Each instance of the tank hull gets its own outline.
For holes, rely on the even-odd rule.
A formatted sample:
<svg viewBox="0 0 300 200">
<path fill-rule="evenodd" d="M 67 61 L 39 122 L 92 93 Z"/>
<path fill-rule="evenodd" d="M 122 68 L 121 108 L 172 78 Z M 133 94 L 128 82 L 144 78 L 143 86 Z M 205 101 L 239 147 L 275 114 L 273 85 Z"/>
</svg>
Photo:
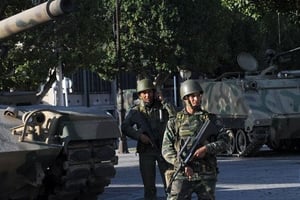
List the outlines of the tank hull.
<svg viewBox="0 0 300 200">
<path fill-rule="evenodd" d="M 111 180 L 115 175 L 116 171 L 114 167 L 118 162 L 118 158 L 116 155 L 117 143 L 120 133 L 117 122 L 110 116 L 104 112 L 81 108 L 69 109 L 62 111 L 51 108 L 44 108 L 33 106 L 24 106 L 14 115 L 7 114 L 7 109 L 1 109 L 0 115 L 1 121 L 1 133 L 0 142 L 7 145 L 1 145 L 0 150 L 0 163 L 6 163 L 0 166 L 0 199 L 61 199 L 73 200 L 78 199 L 94 199 L 103 192 L 105 187 L 109 185 Z M 21 117 L 19 113 L 24 113 Z"/>
</svg>

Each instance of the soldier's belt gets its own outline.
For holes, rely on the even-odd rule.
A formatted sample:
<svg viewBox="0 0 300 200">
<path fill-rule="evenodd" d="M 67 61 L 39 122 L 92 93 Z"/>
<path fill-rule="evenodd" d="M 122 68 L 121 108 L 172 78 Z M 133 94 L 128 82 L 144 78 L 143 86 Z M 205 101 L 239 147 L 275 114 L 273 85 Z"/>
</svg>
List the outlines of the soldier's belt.
<svg viewBox="0 0 300 200">
<path fill-rule="evenodd" d="M 200 173 L 200 174 L 208 172 L 216 172 L 216 168 L 208 165 L 206 164 L 201 163 L 197 162 L 194 162 L 188 165 L 193 169 L 194 173 Z"/>
</svg>

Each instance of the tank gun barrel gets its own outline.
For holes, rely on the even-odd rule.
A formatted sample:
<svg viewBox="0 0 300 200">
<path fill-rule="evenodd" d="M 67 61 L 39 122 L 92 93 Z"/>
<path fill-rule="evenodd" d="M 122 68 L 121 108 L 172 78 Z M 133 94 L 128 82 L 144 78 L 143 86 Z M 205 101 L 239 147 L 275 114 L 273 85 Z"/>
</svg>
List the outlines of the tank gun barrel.
<svg viewBox="0 0 300 200">
<path fill-rule="evenodd" d="M 29 9 L 12 16 L 1 21 L 0 22 L 0 40 L 1 40 L 10 36 L 17 33 L 30 28 L 39 24 L 41 24 L 54 19 L 54 18 L 59 16 L 63 14 L 71 12 L 73 9 L 73 4 L 72 0 L 49 0 L 46 2 Z"/>
</svg>

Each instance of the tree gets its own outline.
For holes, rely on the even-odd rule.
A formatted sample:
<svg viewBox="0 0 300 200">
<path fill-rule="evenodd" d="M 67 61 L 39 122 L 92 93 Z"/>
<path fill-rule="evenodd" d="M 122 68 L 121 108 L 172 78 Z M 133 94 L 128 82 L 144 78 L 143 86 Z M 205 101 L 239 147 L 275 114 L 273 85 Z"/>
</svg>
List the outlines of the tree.
<svg viewBox="0 0 300 200">
<path fill-rule="evenodd" d="M 161 77 L 177 71 L 177 67 L 190 69 L 195 72 L 208 73 L 218 75 L 217 71 L 224 66 L 236 66 L 235 57 L 241 51 L 249 51 L 258 55 L 268 48 L 283 49 L 289 49 L 299 44 L 299 29 L 296 24 L 299 20 L 297 1 L 288 1 L 292 6 L 281 1 L 211 0 L 203 0 L 199 1 L 191 0 L 158 1 L 142 0 L 121 0 L 121 39 L 121 71 L 134 71 L 146 76 L 156 77 L 157 75 Z M 60 59 L 63 63 L 64 74 L 68 75 L 78 68 L 86 68 L 97 72 L 102 78 L 113 79 L 120 69 L 115 65 L 117 60 L 114 28 L 115 0 L 77 0 L 75 12 L 11 37 L 2 43 L 10 49 L 6 58 L 1 60 L 1 72 L 9 75 L 0 77 L 2 90 L 13 88 L 25 90 L 34 90 L 50 76 L 52 81 L 56 80 L 53 73 Z M 32 2 L 39 2 L 30 0 L 20 2 L 15 0 L 2 0 L 0 7 L 0 17 L 4 18 L 33 6 Z M 280 13 L 280 23 L 278 23 L 278 13 Z"/>
<path fill-rule="evenodd" d="M 300 2 L 297 0 L 287 0 L 283 1 L 273 0 L 266 0 L 262 1 L 256 0 L 221 0 L 223 4 L 224 5 L 231 10 L 238 10 L 243 13 L 249 16 L 257 18 L 263 15 L 267 12 L 268 13 L 272 12 L 284 14 L 290 16 L 290 20 L 291 20 L 296 23 L 300 22 L 299 14 L 300 6 Z"/>
<path fill-rule="evenodd" d="M 85 0 L 87 1 L 77 1 L 75 12 L 65 16 L 60 17 L 55 20 L 10 37 L 5 43 L 9 48 L 7 58 L 1 60 L 1 67 L 7 71 L 11 71 L 10 76 L 2 80 L 2 89 L 15 88 L 19 90 L 37 90 L 38 86 L 45 81 L 48 76 L 52 77 L 59 60 L 63 61 L 64 73 L 67 75 L 72 72 L 77 68 L 87 68 L 92 69 L 99 65 L 102 58 L 104 41 L 107 41 L 110 36 L 111 30 L 112 19 L 106 19 L 106 9 L 101 1 Z M 17 1 L 5 1 L 1 8 L 3 18 L 10 16 L 19 12 L 24 9 L 32 7 L 32 1 L 27 0 L 25 4 L 21 4 Z M 48 79 L 55 82 L 55 77 Z M 96 69 L 101 72 L 101 68 Z M 46 85 L 51 86 L 51 84 Z"/>
<path fill-rule="evenodd" d="M 165 1 L 145 1 L 141 0 L 135 1 L 131 0 L 121 1 L 120 34 L 121 50 L 122 54 L 121 69 L 128 71 L 135 71 L 139 73 L 145 72 L 148 74 L 157 74 L 157 72 L 162 72 L 169 71 L 171 67 L 173 67 L 171 58 L 174 57 L 174 53 L 176 46 L 174 46 L 174 31 L 168 27 L 176 18 L 176 10 L 171 10 Z M 106 45 L 106 57 L 107 55 L 106 63 L 101 64 L 112 67 L 116 59 L 115 51 L 114 40 L 110 40 Z M 114 6 L 113 1 L 107 1 L 107 5 Z M 113 16 L 113 12 L 109 14 Z"/>
<path fill-rule="evenodd" d="M 299 1 L 291 0 L 284 1 L 268 0 L 264 1 L 250 0 L 221 0 L 222 4 L 223 5 L 230 10 L 234 19 L 234 24 L 244 24 L 244 30 L 249 31 L 251 36 L 248 41 L 242 42 L 245 44 L 249 44 L 253 47 L 247 49 L 258 57 L 261 63 L 264 59 L 264 54 L 267 49 L 273 49 L 277 51 L 284 51 L 300 46 L 299 36 L 300 34 L 299 22 L 300 24 L 299 11 L 300 6 Z M 233 46 L 237 47 L 234 44 L 230 46 Z"/>
<path fill-rule="evenodd" d="M 179 1 L 181 0 L 175 2 L 178 7 L 180 20 L 176 26 L 176 40 L 183 53 L 178 57 L 179 61 L 179 64 L 191 69 L 196 72 L 208 73 L 212 74 L 222 63 L 223 60 L 228 60 L 229 56 L 228 51 L 227 36 L 230 30 L 231 24 L 228 11 L 223 8 L 218 0 L 211 0 L 195 1 L 191 0 L 187 1 Z"/>
<path fill-rule="evenodd" d="M 219 0 L 210 1 L 206 0 L 202 1 L 195 1 L 191 0 L 183 1 L 165 1 L 123 0 L 121 3 L 121 41 L 122 63 L 122 70 L 134 71 L 145 74 L 155 76 L 162 73 L 177 72 L 177 67 L 187 68 L 191 68 L 198 71 L 211 72 L 216 68 L 218 61 L 227 56 L 226 36 L 228 24 L 226 19 L 227 13 L 221 6 Z M 114 55 L 113 41 L 106 45 L 112 48 L 108 48 L 107 55 Z M 113 63 L 107 63 L 108 66 Z"/>
</svg>

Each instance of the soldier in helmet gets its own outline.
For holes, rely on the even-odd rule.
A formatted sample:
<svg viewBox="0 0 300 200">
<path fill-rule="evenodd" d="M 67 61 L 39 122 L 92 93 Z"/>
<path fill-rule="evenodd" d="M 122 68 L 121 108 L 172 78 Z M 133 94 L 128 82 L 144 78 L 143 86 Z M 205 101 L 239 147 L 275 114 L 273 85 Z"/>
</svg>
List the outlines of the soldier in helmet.
<svg viewBox="0 0 300 200">
<path fill-rule="evenodd" d="M 164 173 L 171 166 L 161 157 L 161 147 L 163 135 L 166 125 L 166 124 L 170 117 L 175 117 L 176 113 L 173 106 L 165 101 L 156 97 L 156 91 L 151 79 L 143 79 L 137 82 L 137 89 L 139 100 L 128 112 L 121 126 L 122 132 L 127 136 L 137 141 L 137 152 L 139 155 L 139 165 L 144 187 L 144 200 L 157 200 L 156 193 L 157 193 L 155 184 L 156 170 L 156 162 L 159 168 L 164 185 L 166 186 L 165 182 Z"/>
<path fill-rule="evenodd" d="M 191 199 L 192 193 L 196 193 L 199 200 L 215 200 L 215 190 L 218 170 L 217 169 L 217 163 L 216 154 L 223 152 L 229 147 L 229 135 L 225 132 L 222 131 L 214 137 L 210 137 L 204 144 L 199 145 L 194 154 L 191 161 L 186 166 L 182 167 L 180 158 L 177 156 L 184 143 L 189 136 L 193 138 L 206 120 L 212 115 L 201 109 L 201 101 L 203 90 L 197 81 L 193 80 L 186 80 L 181 84 L 180 91 L 180 96 L 184 103 L 184 108 L 182 111 L 178 112 L 175 118 L 169 120 L 164 135 L 162 147 L 162 154 L 166 161 L 173 165 L 174 171 L 180 168 L 179 172 L 172 183 L 170 194 L 168 197 L 169 200 L 186 200 Z"/>
</svg>

